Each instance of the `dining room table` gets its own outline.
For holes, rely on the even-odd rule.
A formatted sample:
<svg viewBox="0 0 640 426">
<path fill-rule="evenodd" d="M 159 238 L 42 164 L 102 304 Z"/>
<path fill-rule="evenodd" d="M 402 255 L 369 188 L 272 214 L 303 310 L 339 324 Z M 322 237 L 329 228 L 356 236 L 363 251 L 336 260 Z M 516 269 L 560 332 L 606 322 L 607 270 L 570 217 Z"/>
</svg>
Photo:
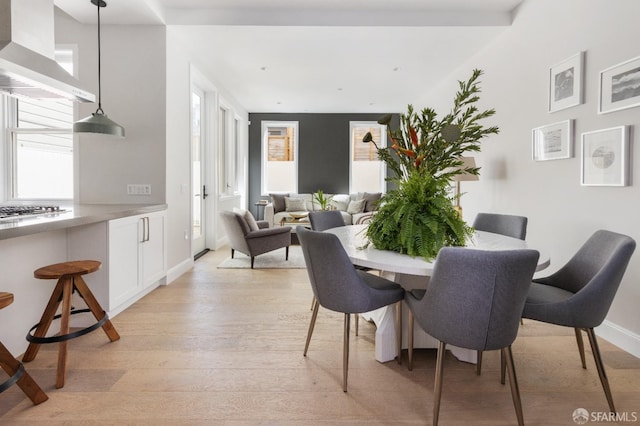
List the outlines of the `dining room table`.
<svg viewBox="0 0 640 426">
<path fill-rule="evenodd" d="M 401 285 L 405 290 L 426 289 L 436 261 L 428 261 L 421 257 L 416 257 L 392 251 L 376 249 L 366 236 L 367 224 L 331 228 L 325 231 L 337 236 L 353 265 L 380 271 L 380 275 Z M 375 343 L 375 359 L 380 362 L 387 362 L 395 359 L 397 354 L 396 347 L 395 306 L 389 306 L 359 315 L 364 319 L 376 324 Z M 547 253 L 529 245 L 526 241 L 494 233 L 476 230 L 467 242 L 466 247 L 472 249 L 492 250 L 535 249 L 540 253 L 536 272 L 547 268 L 550 264 L 550 259 Z M 437 340 L 422 330 L 416 323 L 414 329 L 414 348 L 437 348 L 438 344 Z M 447 345 L 447 349 L 459 360 L 471 363 L 477 363 L 477 351 Z M 408 341 L 407 327 L 402 327 L 402 344 L 405 349 Z M 407 324 L 407 308 L 403 309 L 403 324 Z"/>
</svg>

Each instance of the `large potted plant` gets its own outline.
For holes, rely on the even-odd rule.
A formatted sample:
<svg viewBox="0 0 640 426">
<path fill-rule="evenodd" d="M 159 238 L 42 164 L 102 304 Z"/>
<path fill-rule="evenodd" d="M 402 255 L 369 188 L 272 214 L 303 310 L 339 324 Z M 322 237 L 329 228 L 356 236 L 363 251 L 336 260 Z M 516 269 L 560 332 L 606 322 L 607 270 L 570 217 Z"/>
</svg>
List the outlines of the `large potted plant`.
<svg viewBox="0 0 640 426">
<path fill-rule="evenodd" d="M 395 251 L 432 260 L 443 246 L 463 246 L 473 230 L 463 220 L 454 205 L 456 195 L 451 195 L 449 189 L 454 176 L 461 173 L 479 175 L 479 168 L 464 166 L 462 155 L 470 151 L 480 152 L 480 141 L 489 135 L 499 133 L 497 126 L 484 127 L 480 121 L 495 114 L 494 108 L 480 111 L 475 104 L 479 99 L 479 78 L 482 74 L 481 70 L 475 69 L 467 81 L 459 81 L 459 89 L 454 98 L 454 105 L 451 112 L 439 119 L 435 111 L 428 107 L 417 113 L 410 104 L 406 113 L 401 115 L 399 128 L 392 130 L 389 126 L 391 115 L 384 116 L 378 122 L 387 126 L 388 138 L 392 146 L 380 148 L 376 145 L 379 158 L 385 162 L 395 175 L 387 179 L 395 183 L 395 187 L 382 197 L 378 211 L 373 217 L 367 229 L 367 237 L 376 248 Z M 376 144 L 368 132 L 362 141 Z"/>
</svg>

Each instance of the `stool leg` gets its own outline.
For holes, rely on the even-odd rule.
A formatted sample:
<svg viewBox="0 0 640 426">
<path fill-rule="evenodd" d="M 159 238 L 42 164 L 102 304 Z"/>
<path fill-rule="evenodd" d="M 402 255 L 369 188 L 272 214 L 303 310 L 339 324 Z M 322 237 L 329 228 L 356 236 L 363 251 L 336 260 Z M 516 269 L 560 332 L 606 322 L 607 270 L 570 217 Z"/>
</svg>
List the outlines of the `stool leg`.
<svg viewBox="0 0 640 426">
<path fill-rule="evenodd" d="M 63 277 L 64 281 L 63 287 L 60 329 L 60 334 L 65 335 L 69 334 L 70 326 L 70 321 L 73 287 L 73 277 Z M 56 388 L 61 388 L 64 386 L 66 373 L 66 362 L 68 350 L 68 340 L 59 342 L 58 362 L 57 367 Z"/>
<path fill-rule="evenodd" d="M 48 330 L 59 306 L 61 299 L 63 288 L 63 282 L 66 278 L 62 277 L 57 283 L 36 329 L 34 333 L 34 337 L 44 337 Z M 26 351 L 22 358 L 22 362 L 29 362 L 35 359 L 40 347 L 39 343 L 30 342 Z"/>
<path fill-rule="evenodd" d="M 105 312 L 102 308 L 81 276 L 77 276 L 74 281 L 74 285 L 78 292 L 92 312 L 97 321 L 101 320 L 105 314 Z M 112 342 L 120 339 L 120 336 L 109 319 L 102 326 L 104 331 Z"/>
<path fill-rule="evenodd" d="M 48 397 L 28 373 L 24 371 L 23 375 L 16 383 L 30 400 L 36 405 L 46 401 Z M 0 365 L 5 372 L 10 376 L 16 373 L 20 366 L 20 362 L 10 353 L 2 343 L 0 343 Z"/>
</svg>

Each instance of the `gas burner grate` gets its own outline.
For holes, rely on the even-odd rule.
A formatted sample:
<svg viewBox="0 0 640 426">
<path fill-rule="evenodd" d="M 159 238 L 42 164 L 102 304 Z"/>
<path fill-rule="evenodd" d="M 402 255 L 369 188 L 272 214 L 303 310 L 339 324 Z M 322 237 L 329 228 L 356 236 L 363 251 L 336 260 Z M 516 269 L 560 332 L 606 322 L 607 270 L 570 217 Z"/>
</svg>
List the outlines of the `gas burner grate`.
<svg viewBox="0 0 640 426">
<path fill-rule="evenodd" d="M 5 205 L 0 207 L 0 218 L 11 218 L 25 216 L 29 216 L 52 213 L 58 213 L 62 211 L 60 206 L 48 205 Z"/>
</svg>

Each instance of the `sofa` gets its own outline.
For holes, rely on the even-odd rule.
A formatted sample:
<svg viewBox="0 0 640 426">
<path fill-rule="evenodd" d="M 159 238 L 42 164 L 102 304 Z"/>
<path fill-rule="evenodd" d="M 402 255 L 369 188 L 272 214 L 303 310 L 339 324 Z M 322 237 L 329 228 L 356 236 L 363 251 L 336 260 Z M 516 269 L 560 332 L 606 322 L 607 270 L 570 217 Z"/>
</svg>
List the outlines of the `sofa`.
<svg viewBox="0 0 640 426">
<path fill-rule="evenodd" d="M 350 224 L 365 223 L 370 219 L 377 209 L 377 205 L 381 197 L 381 193 L 372 193 L 360 192 L 362 193 L 344 194 L 324 194 L 332 197 L 328 209 L 340 211 L 346 225 Z M 264 213 L 264 218 L 268 223 L 270 227 L 280 226 L 281 220 L 291 214 L 303 214 L 310 211 L 316 211 L 321 210 L 320 206 L 311 193 L 289 194 L 282 194 L 270 194 L 271 201 L 265 206 Z"/>
</svg>

